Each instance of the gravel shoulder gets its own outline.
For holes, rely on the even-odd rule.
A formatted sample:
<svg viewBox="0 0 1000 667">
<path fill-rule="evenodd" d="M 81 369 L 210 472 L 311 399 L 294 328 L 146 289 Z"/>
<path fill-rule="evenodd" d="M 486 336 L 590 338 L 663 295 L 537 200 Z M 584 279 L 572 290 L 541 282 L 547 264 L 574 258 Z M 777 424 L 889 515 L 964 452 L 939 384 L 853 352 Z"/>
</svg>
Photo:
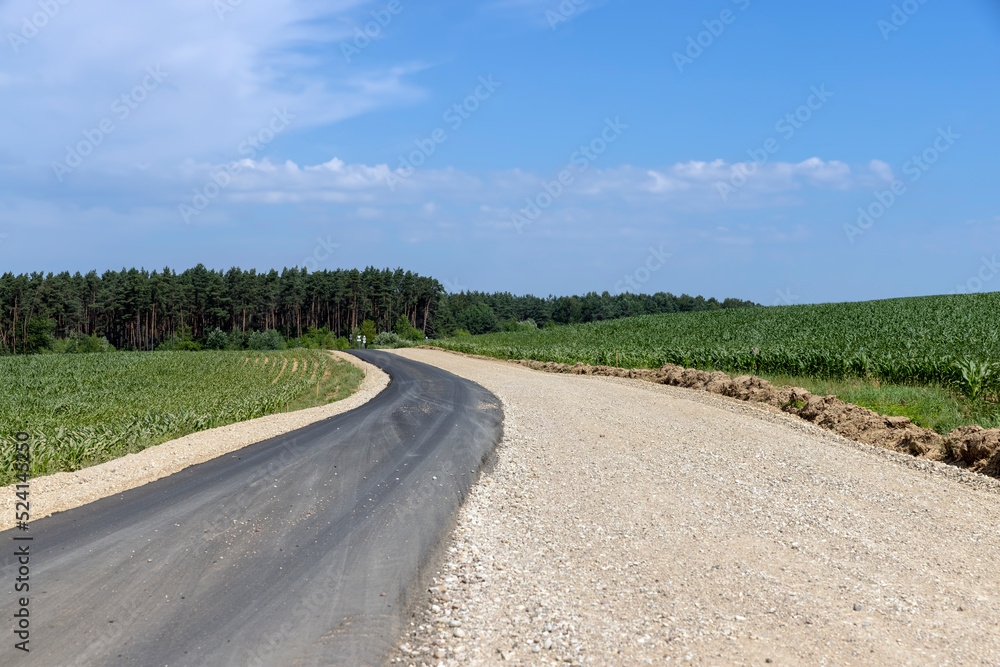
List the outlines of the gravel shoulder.
<svg viewBox="0 0 1000 667">
<path fill-rule="evenodd" d="M 505 432 L 494 469 L 484 474 L 462 508 L 444 560 L 393 661 L 405 665 L 574 664 L 616 665 L 688 662 L 695 664 L 1000 664 L 1000 579 L 995 574 L 1000 545 L 1000 482 L 948 466 L 848 440 L 783 413 L 712 394 L 629 379 L 543 373 L 504 362 L 475 359 L 429 350 L 400 350 L 397 354 L 440 367 L 485 386 L 503 401 Z"/>
<path fill-rule="evenodd" d="M 60 473 L 32 479 L 30 483 L 31 511 L 32 521 L 138 487 L 192 466 L 270 438 L 353 409 L 365 403 L 382 391 L 390 381 L 384 372 L 352 355 L 339 352 L 330 353 L 362 369 L 365 377 L 358 391 L 345 399 L 329 404 L 288 413 L 281 413 L 190 434 L 105 463 L 69 473 Z M 0 489 L 0 531 L 15 527 L 15 484 Z"/>
</svg>

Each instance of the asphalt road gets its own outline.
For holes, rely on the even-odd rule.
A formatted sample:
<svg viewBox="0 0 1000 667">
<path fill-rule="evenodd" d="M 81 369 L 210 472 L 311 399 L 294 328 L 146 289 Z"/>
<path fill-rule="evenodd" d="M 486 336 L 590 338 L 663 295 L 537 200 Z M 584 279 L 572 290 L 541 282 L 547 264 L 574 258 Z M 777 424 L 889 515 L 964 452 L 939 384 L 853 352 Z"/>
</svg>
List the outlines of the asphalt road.
<svg viewBox="0 0 1000 667">
<path fill-rule="evenodd" d="M 380 665 L 402 633 L 409 601 L 433 553 L 451 526 L 456 509 L 500 439 L 502 416 L 499 400 L 484 388 L 442 370 L 381 352 L 360 350 L 356 355 L 384 369 L 393 378 L 388 388 L 362 407 L 185 470 L 142 487 L 31 523 L 28 533 L 13 530 L 0 533 L 0 549 L 12 553 L 23 544 L 30 544 L 30 592 L 13 593 L 18 564 L 8 557 L 0 570 L 1 612 L 9 629 L 0 643 L 0 665 Z M 17 596 L 29 597 L 30 654 L 15 649 L 14 616 Z M 14 542 L 27 533 L 32 542 Z"/>
</svg>

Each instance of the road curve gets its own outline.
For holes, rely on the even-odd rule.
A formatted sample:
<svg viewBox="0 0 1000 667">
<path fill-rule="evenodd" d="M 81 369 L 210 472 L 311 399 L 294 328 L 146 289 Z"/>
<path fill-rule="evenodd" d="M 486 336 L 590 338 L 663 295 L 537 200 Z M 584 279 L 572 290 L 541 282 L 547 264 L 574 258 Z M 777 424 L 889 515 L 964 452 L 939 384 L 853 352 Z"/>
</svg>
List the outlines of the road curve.
<svg viewBox="0 0 1000 667">
<path fill-rule="evenodd" d="M 1 665 L 380 665 L 401 635 L 407 604 L 424 566 L 452 524 L 454 513 L 501 437 L 502 411 L 495 396 L 480 386 L 431 366 L 375 351 L 357 351 L 357 356 L 389 372 L 391 385 L 363 407 L 189 468 L 148 485 L 31 523 L 29 532 L 0 532 L 2 549 L 14 552 L 14 538 L 30 534 L 30 592 L 13 594 L 17 564 L 8 558 L 0 570 L 7 632 L 0 649 Z M 15 649 L 12 618 L 17 595 L 30 597 L 30 654 Z"/>
</svg>

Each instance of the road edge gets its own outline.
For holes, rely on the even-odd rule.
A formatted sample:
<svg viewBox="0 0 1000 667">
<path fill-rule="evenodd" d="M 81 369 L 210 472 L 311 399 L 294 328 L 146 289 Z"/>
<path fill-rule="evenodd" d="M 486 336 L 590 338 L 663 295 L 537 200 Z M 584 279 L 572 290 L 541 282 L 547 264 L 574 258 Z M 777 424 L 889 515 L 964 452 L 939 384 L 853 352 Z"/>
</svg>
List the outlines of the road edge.
<svg viewBox="0 0 1000 667">
<path fill-rule="evenodd" d="M 331 355 L 364 370 L 365 376 L 357 391 L 340 401 L 287 413 L 279 413 L 196 432 L 134 453 L 74 472 L 62 472 L 31 479 L 31 520 L 36 520 L 133 489 L 248 446 L 354 409 L 370 401 L 389 385 L 390 378 L 384 371 L 351 355 L 335 351 L 328 351 Z M 16 526 L 14 483 L 0 489 L 0 532 Z"/>
<path fill-rule="evenodd" d="M 610 367 L 519 359 L 503 359 L 431 346 L 421 345 L 414 349 L 434 349 L 469 358 L 491 360 L 524 367 L 540 372 L 631 379 L 732 399 L 744 404 L 775 410 L 851 441 L 907 455 L 920 460 L 936 462 L 978 477 L 993 480 L 1000 480 L 1000 449 L 986 454 L 985 440 L 997 437 L 1000 429 L 983 429 L 977 426 L 960 427 L 947 434 L 939 434 L 932 430 L 915 425 L 908 418 L 887 416 L 857 405 L 843 401 L 834 395 L 815 395 L 801 387 L 779 386 L 753 375 L 736 376 L 719 371 L 711 372 L 669 364 L 658 369 Z M 870 422 L 861 428 L 854 428 L 852 421 L 857 417 Z M 846 419 L 833 414 L 838 411 L 846 412 Z"/>
</svg>

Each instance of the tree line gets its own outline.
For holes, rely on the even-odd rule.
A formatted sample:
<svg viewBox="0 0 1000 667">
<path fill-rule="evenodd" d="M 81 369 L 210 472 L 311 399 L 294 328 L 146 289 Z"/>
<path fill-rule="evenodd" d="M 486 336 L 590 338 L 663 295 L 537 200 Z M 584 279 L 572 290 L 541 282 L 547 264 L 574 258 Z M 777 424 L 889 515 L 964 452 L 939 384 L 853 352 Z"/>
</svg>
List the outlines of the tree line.
<svg viewBox="0 0 1000 667">
<path fill-rule="evenodd" d="M 670 293 L 640 294 L 624 293 L 613 295 L 606 291 L 601 294 L 591 292 L 581 296 L 551 296 L 542 298 L 530 295 L 516 296 L 509 293 L 487 293 L 474 291 L 448 295 L 441 302 L 436 312 L 436 325 L 450 334 L 461 329 L 474 335 L 512 329 L 516 323 L 529 321 L 539 327 L 551 324 L 574 324 L 651 314 L 659 314 L 748 307 L 760 305 L 750 301 L 728 298 L 721 302 L 714 298 L 694 297 L 684 294 L 677 296 Z"/>
<path fill-rule="evenodd" d="M 368 319 L 378 332 L 397 330 L 402 319 L 428 337 L 443 337 L 466 331 L 475 334 L 497 331 L 526 319 L 538 326 L 582 322 L 644 314 L 750 306 L 754 303 L 730 299 L 724 301 L 659 293 L 653 295 L 609 294 L 543 298 L 502 293 L 464 292 L 448 295 L 438 280 L 399 269 L 342 269 L 311 272 L 296 267 L 262 272 L 232 268 L 226 271 L 208 269 L 201 264 L 183 271 L 132 269 L 103 272 L 4 274 L 0 277 L 0 353 L 38 352 L 49 339 L 80 338 L 102 338 L 117 349 L 150 350 L 178 337 L 205 340 L 215 329 L 235 333 L 278 331 L 285 339 L 300 338 L 305 332 L 318 330 L 348 337 Z"/>
</svg>

